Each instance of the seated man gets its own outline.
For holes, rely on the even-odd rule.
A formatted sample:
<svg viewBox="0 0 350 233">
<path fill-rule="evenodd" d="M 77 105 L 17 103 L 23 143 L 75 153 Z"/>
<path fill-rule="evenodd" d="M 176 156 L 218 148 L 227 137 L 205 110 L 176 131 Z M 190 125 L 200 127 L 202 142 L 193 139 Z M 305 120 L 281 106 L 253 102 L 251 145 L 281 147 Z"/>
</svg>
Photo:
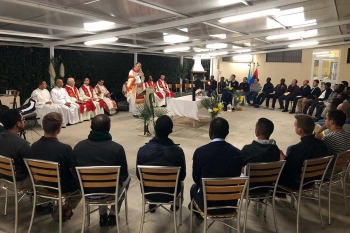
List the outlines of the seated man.
<svg viewBox="0 0 350 233">
<path fill-rule="evenodd" d="M 68 92 L 67 93 L 70 98 L 72 103 L 78 106 L 79 106 L 79 113 L 80 121 L 89 120 L 91 119 L 91 113 L 95 111 L 96 110 L 96 106 L 95 105 L 91 100 L 85 101 L 80 94 L 78 89 L 75 85 L 75 79 L 71 77 L 67 79 L 67 83 L 64 89 Z"/>
<path fill-rule="evenodd" d="M 72 163 L 73 169 L 76 167 L 93 166 L 120 166 L 119 189 L 119 196 L 124 189 L 124 188 L 128 187 L 131 179 L 129 175 L 125 152 L 123 147 L 119 144 L 113 141 L 110 132 L 111 122 L 109 117 L 103 113 L 94 117 L 91 122 L 91 130 L 88 139 L 81 141 L 74 147 Z M 100 221 L 100 226 L 112 226 L 116 225 L 116 216 L 111 212 L 107 216 L 107 207 L 99 207 Z M 90 188 L 87 193 L 115 193 L 115 189 L 105 188 Z M 104 200 L 114 200 L 115 196 L 105 196 Z M 118 209 L 120 212 L 120 208 L 124 199 L 122 197 L 118 204 Z M 111 209 L 115 212 L 115 206 L 113 205 Z"/>
<path fill-rule="evenodd" d="M 273 92 L 269 95 L 266 98 L 266 109 L 269 108 L 269 104 L 270 98 L 273 98 L 272 106 L 271 106 L 270 110 L 274 110 L 275 108 L 275 104 L 277 99 L 284 94 L 287 89 L 287 87 L 285 83 L 285 79 L 283 77 L 280 81 L 280 84 L 279 84 L 275 87 Z"/>
<path fill-rule="evenodd" d="M 211 96 L 216 96 L 217 92 L 218 82 L 215 80 L 214 75 L 211 75 L 209 82 L 208 81 L 209 87 L 208 94 L 206 95 Z M 248 86 L 248 91 L 249 89 L 249 84 Z M 210 93 L 212 95 L 209 95 L 209 91 Z"/>
<path fill-rule="evenodd" d="M 174 93 L 169 89 L 167 84 L 165 80 L 165 75 L 161 75 L 160 79 L 158 80 L 156 84 L 157 84 L 157 88 L 160 93 L 166 98 L 166 101 L 167 103 L 170 98 L 174 98 Z"/>
<path fill-rule="evenodd" d="M 291 100 L 292 102 L 297 95 L 299 91 L 299 86 L 297 85 L 298 81 L 295 79 L 293 79 L 291 85 L 289 85 L 286 92 L 278 98 L 279 103 L 280 107 L 279 109 L 280 109 L 284 110 L 281 112 L 288 112 L 289 104 Z M 285 103 L 282 102 L 285 101 Z"/>
<path fill-rule="evenodd" d="M 80 96 L 83 98 L 81 99 L 87 103 L 92 102 L 95 107 L 96 107 L 94 111 L 91 112 L 91 117 L 94 117 L 95 115 L 102 114 L 104 113 L 103 108 L 104 110 L 105 105 L 104 101 L 98 99 L 96 93 L 93 88 L 93 87 L 89 85 L 90 83 L 90 82 L 89 78 L 85 78 L 84 81 L 84 83 L 79 89 Z"/>
<path fill-rule="evenodd" d="M 329 95 L 328 99 L 316 105 L 316 111 L 315 118 L 318 120 L 322 119 L 321 116 L 325 108 L 331 105 L 334 99 L 336 99 L 338 94 L 342 93 L 345 88 L 346 87 L 342 84 L 339 84 L 334 86 L 334 91 Z"/>
<path fill-rule="evenodd" d="M 257 98 L 255 104 L 254 102 L 254 107 L 259 108 L 260 105 L 264 102 L 265 98 L 269 96 L 274 91 L 274 87 L 272 83 L 271 84 L 271 79 L 269 76 L 266 80 L 266 83 L 263 88 L 262 92 Z"/>
<path fill-rule="evenodd" d="M 105 104 L 104 110 L 105 110 L 107 114 L 112 115 L 116 113 L 117 113 L 117 105 L 115 101 L 113 99 L 112 101 L 111 95 L 107 88 L 104 85 L 104 80 L 102 79 L 100 79 L 94 89 L 97 94 L 97 96 L 99 100 L 103 100 Z"/>
<path fill-rule="evenodd" d="M 298 101 L 303 98 L 308 96 L 310 93 L 311 89 L 309 85 L 308 86 L 309 80 L 305 80 L 303 81 L 303 85 L 299 90 L 299 91 L 297 95 L 293 100 L 293 104 L 292 109 L 289 113 L 291 114 L 295 113 L 295 111 Z M 300 103 L 301 105 L 301 102 Z"/>
<path fill-rule="evenodd" d="M 64 84 L 62 79 L 56 79 L 56 87 L 51 90 L 51 94 L 53 103 L 58 105 L 62 108 L 64 122 L 68 124 L 75 124 L 79 122 L 80 121 L 79 116 L 79 106 L 72 103 L 66 91 L 63 87 Z"/>
<path fill-rule="evenodd" d="M 247 165 L 248 163 L 263 162 L 268 162 L 279 161 L 280 157 L 280 150 L 276 144 L 276 140 L 270 139 L 270 137 L 274 130 L 274 126 L 273 122 L 268 119 L 264 118 L 260 118 L 256 124 L 255 130 L 255 134 L 258 140 L 254 140 L 251 145 L 245 145 L 242 149 L 243 159 L 244 163 L 242 164 Z"/>
<path fill-rule="evenodd" d="M 249 83 L 247 81 L 247 77 L 244 77 L 243 80 L 243 82 L 239 84 L 239 87 L 238 87 L 240 94 L 240 96 L 243 96 L 243 100 L 240 105 L 243 106 L 244 106 L 244 98 L 249 91 L 250 89 Z"/>
<path fill-rule="evenodd" d="M 186 176 L 186 165 L 185 156 L 183 150 L 168 137 L 172 132 L 173 127 L 173 123 L 170 117 L 165 114 L 157 119 L 156 124 L 154 128 L 155 130 L 156 136 L 152 139 L 145 145 L 140 148 L 137 154 L 136 168 L 138 165 L 159 166 L 170 166 L 181 167 L 179 178 L 178 188 L 177 189 L 178 193 L 183 192 L 183 182 Z M 154 201 L 165 202 L 173 201 L 173 197 L 166 195 L 156 194 L 154 195 L 148 195 L 147 199 Z M 150 188 L 145 187 L 145 192 L 173 192 L 175 191 L 168 188 L 164 189 Z M 149 208 L 153 214 L 155 211 L 155 205 L 150 205 Z M 136 169 L 137 178 L 140 179 L 140 175 Z M 173 210 L 173 206 L 171 206 L 171 210 Z"/>
<path fill-rule="evenodd" d="M 286 161 L 285 165 L 280 177 L 279 184 L 294 189 L 298 189 L 300 184 L 300 179 L 301 169 L 305 160 L 309 159 L 313 159 L 322 157 L 327 156 L 327 147 L 324 142 L 316 138 L 313 133 L 314 127 L 314 121 L 312 117 L 307 115 L 296 115 L 294 123 L 295 132 L 300 136 L 301 141 L 297 144 L 290 146 L 287 151 L 287 156 L 281 150 L 281 159 Z"/>
<path fill-rule="evenodd" d="M 18 136 L 19 132 L 24 130 L 24 120 L 18 110 L 12 109 L 2 112 L 0 118 L 0 122 L 2 123 L 5 130 L 0 135 L 0 155 L 5 156 L 14 160 L 14 164 L 16 168 L 16 173 L 17 189 L 26 188 L 32 186 L 31 180 L 27 169 L 25 164 L 23 160 L 25 158 L 29 158 L 30 150 L 30 143 Z M 7 179 L 12 180 L 12 177 L 3 177 Z M 2 178 L 0 175 L 0 180 Z"/>
<path fill-rule="evenodd" d="M 319 84 L 319 80 L 314 80 L 312 86 L 313 84 L 312 88 L 307 96 L 304 97 L 297 100 L 298 113 L 300 114 L 303 113 L 303 110 L 306 104 L 309 103 L 313 102 L 313 100 L 317 99 L 321 94 L 321 90 L 318 86 Z"/>
<path fill-rule="evenodd" d="M 157 90 L 157 86 L 156 83 L 153 82 L 153 80 L 152 76 L 149 76 L 148 81 L 144 83 L 146 88 L 153 87 L 154 89 L 154 93 L 155 103 L 154 107 L 165 107 L 165 98 L 162 94 L 162 93 Z"/>
<path fill-rule="evenodd" d="M 210 143 L 196 149 L 193 156 L 193 167 L 192 172 L 194 183 L 191 188 L 190 192 L 191 200 L 194 199 L 199 208 L 203 210 L 204 206 L 203 193 L 201 186 L 202 184 L 202 178 L 238 177 L 240 176 L 243 163 L 241 151 L 224 140 L 229 133 L 229 125 L 226 119 L 217 116 L 210 124 L 209 134 L 211 141 Z M 219 206 L 231 206 L 236 204 L 229 201 L 218 201 Z M 226 210 L 215 211 L 217 210 L 208 211 L 209 214 L 225 214 Z M 231 208 L 226 211 L 232 212 Z"/>
<path fill-rule="evenodd" d="M 316 105 L 325 100 L 327 100 L 332 91 L 331 87 L 331 83 L 327 82 L 326 84 L 325 82 L 325 90 L 321 93 L 319 97 L 312 100 L 313 101 L 306 102 L 303 110 L 303 114 L 307 114 L 306 113 L 311 116 L 313 115 L 314 110 L 316 106 Z"/>
<path fill-rule="evenodd" d="M 261 88 L 261 84 L 259 83 L 259 79 L 257 78 L 255 78 L 254 81 L 255 82 L 250 85 L 250 91 L 245 95 L 246 99 L 247 102 L 249 106 L 253 106 L 256 101 L 256 98 Z M 250 102 L 250 98 L 254 99 L 253 100 L 253 103 Z"/>
<path fill-rule="evenodd" d="M 61 131 L 61 127 L 63 118 L 61 113 L 56 113 L 52 112 L 44 116 L 42 123 L 43 123 L 44 136 L 40 138 L 37 142 L 33 143 L 30 154 L 30 159 L 36 159 L 49 161 L 54 162 L 58 162 L 60 166 L 61 189 L 63 194 L 64 193 L 68 195 L 65 200 L 65 203 L 62 207 L 63 222 L 64 221 L 71 218 L 73 214 L 72 209 L 75 209 L 78 205 L 82 197 L 81 195 L 79 181 L 73 174 L 71 167 L 72 151 L 72 146 L 59 142 L 57 138 L 58 135 Z M 57 222 L 59 221 L 59 216 L 58 209 L 57 207 L 52 215 L 53 219 Z"/>
<path fill-rule="evenodd" d="M 49 92 L 46 88 L 47 88 L 47 85 L 45 81 L 40 81 L 39 83 L 39 87 L 31 93 L 31 98 L 36 101 L 36 105 L 35 105 L 37 117 L 39 118 L 38 121 L 39 125 L 42 125 L 42 120 L 45 115 L 51 112 L 58 112 L 62 114 L 63 114 L 62 108 L 58 105 L 53 103 L 51 96 Z M 63 118 L 62 126 L 65 127 L 66 123 L 64 119 Z"/>
</svg>

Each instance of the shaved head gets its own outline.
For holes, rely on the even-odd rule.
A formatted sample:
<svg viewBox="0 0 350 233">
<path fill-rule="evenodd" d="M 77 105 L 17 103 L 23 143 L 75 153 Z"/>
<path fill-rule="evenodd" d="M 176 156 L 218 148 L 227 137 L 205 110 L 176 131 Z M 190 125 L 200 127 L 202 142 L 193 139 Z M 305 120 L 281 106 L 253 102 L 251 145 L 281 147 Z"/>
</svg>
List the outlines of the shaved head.
<svg viewBox="0 0 350 233">
<path fill-rule="evenodd" d="M 111 123 L 110 119 L 107 115 L 103 114 L 99 114 L 94 117 L 91 122 L 91 129 L 94 131 L 105 132 L 109 132 L 110 130 Z"/>
<path fill-rule="evenodd" d="M 67 79 L 67 84 L 71 86 L 74 86 L 75 82 L 74 78 L 71 77 Z"/>
<path fill-rule="evenodd" d="M 56 79 L 56 86 L 59 87 L 63 87 L 63 80 L 61 79 Z"/>
</svg>

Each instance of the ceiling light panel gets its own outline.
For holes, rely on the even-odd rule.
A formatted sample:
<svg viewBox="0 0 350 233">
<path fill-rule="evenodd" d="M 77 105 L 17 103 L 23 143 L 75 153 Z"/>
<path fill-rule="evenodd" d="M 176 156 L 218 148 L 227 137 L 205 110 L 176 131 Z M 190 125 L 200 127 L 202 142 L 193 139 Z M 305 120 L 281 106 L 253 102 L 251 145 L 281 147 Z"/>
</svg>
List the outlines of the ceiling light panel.
<svg viewBox="0 0 350 233">
<path fill-rule="evenodd" d="M 270 36 L 266 37 L 267 40 L 273 40 L 289 38 L 287 39 L 292 40 L 303 38 L 307 38 L 312 37 L 318 35 L 318 30 L 316 29 L 313 30 L 303 31 L 292 33 L 282 34 Z"/>
<path fill-rule="evenodd" d="M 84 26 L 85 30 L 90 31 L 99 31 L 109 29 L 111 29 L 115 24 L 114 22 L 104 21 L 99 21 L 95 22 L 89 23 L 84 23 Z"/>
<path fill-rule="evenodd" d="M 274 9 L 270 9 L 261 11 L 253 12 L 251 13 L 234 16 L 223 18 L 218 21 L 221 23 L 227 23 L 240 21 L 257 18 L 266 16 L 273 15 L 277 14 L 280 10 L 281 9 L 277 9 L 273 8 Z"/>
<path fill-rule="evenodd" d="M 191 47 L 181 47 L 183 48 L 178 48 L 168 49 L 164 50 L 165 53 L 178 52 L 182 52 L 187 51 L 191 49 Z"/>
<path fill-rule="evenodd" d="M 111 37 L 113 38 L 108 38 L 97 40 L 90 41 L 84 42 L 85 45 L 89 45 L 104 44 L 114 42 L 118 40 L 118 38 L 116 37 Z"/>
<path fill-rule="evenodd" d="M 212 35 L 208 35 L 215 38 L 223 39 L 226 39 L 226 34 L 214 34 Z"/>
<path fill-rule="evenodd" d="M 310 46 L 319 44 L 319 42 L 317 41 L 312 41 L 308 42 L 303 42 L 289 45 L 288 47 L 292 48 L 297 47 Z"/>
<path fill-rule="evenodd" d="M 207 43 L 206 48 L 211 49 L 220 49 L 227 48 L 227 44 L 223 43 L 215 43 L 213 44 L 208 44 Z"/>
<path fill-rule="evenodd" d="M 173 43 L 177 43 L 184 42 L 189 40 L 189 37 L 185 36 L 170 34 L 165 34 L 167 35 L 162 34 L 164 35 L 163 38 L 164 42 Z"/>
<path fill-rule="evenodd" d="M 220 6 L 225 6 L 235 4 L 243 2 L 240 0 L 220 0 L 218 1 Z"/>
</svg>

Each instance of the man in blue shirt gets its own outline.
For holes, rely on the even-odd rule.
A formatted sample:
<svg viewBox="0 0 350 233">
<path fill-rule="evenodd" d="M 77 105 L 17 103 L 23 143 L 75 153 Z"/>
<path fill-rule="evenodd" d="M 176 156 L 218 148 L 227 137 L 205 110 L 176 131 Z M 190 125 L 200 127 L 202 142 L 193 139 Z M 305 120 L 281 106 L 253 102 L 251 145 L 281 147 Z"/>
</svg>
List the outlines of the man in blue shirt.
<svg viewBox="0 0 350 233">
<path fill-rule="evenodd" d="M 269 76 L 266 80 L 266 83 L 263 88 L 262 92 L 257 98 L 255 104 L 254 102 L 254 107 L 259 108 L 259 107 L 265 100 L 270 94 L 271 93 L 273 93 L 274 89 L 274 87 L 272 83 L 271 84 L 271 79 Z"/>
</svg>

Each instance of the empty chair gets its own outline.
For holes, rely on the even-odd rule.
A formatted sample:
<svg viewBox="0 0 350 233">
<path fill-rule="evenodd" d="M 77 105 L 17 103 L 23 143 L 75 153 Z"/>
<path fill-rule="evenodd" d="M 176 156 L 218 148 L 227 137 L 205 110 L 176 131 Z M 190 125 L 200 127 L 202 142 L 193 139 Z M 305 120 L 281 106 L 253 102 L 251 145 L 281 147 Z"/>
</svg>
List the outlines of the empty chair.
<svg viewBox="0 0 350 233">
<path fill-rule="evenodd" d="M 127 195 L 128 187 L 123 188 L 123 190 L 119 190 L 119 184 L 120 166 L 98 166 L 96 167 L 76 167 L 76 171 L 80 182 L 83 197 L 83 216 L 82 227 L 81 232 L 83 233 L 85 228 L 86 217 L 88 216 L 88 225 L 90 225 L 90 214 L 98 210 L 98 208 L 90 212 L 90 206 L 103 206 L 114 205 L 116 210 L 110 210 L 117 216 L 119 212 L 119 207 L 118 202 L 125 198 L 125 210 L 126 222 L 128 225 L 128 216 Z M 119 232 L 119 221 L 118 217 L 116 217 L 117 232 Z M 112 194 L 110 190 L 115 190 Z"/>
<path fill-rule="evenodd" d="M 291 195 L 291 206 L 294 207 L 294 201 L 297 200 L 297 233 L 299 233 L 299 229 L 300 207 L 301 197 L 307 198 L 315 200 L 318 200 L 318 204 L 319 212 L 322 228 L 324 228 L 323 217 L 322 219 L 321 198 L 321 189 L 325 175 L 333 156 L 324 157 L 315 159 L 304 160 L 303 167 L 302 166 L 300 178 L 300 184 L 299 189 L 294 189 L 281 185 L 277 186 Z M 318 195 L 316 199 L 313 194 L 317 190 Z M 312 196 L 307 194 L 312 193 Z"/>
<path fill-rule="evenodd" d="M 136 166 L 139 172 L 141 185 L 142 199 L 142 208 L 140 228 L 140 233 L 143 231 L 143 227 L 145 216 L 150 210 L 145 212 L 145 204 L 153 204 L 157 205 L 155 208 L 161 207 L 169 212 L 173 214 L 174 222 L 175 233 L 177 233 L 178 229 L 176 217 L 176 206 L 179 206 L 179 210 L 180 226 L 182 223 L 182 205 L 183 197 L 182 190 L 177 190 L 179 179 L 180 167 L 151 166 Z M 151 197 L 155 195 L 159 195 L 168 196 L 170 201 L 166 202 L 159 202 Z M 164 205 L 173 205 L 173 212 L 164 207 Z M 147 190 L 151 189 L 151 191 Z"/>
<path fill-rule="evenodd" d="M 175 89 L 176 87 L 175 91 L 177 92 L 174 92 L 178 95 L 181 95 L 182 91 L 182 84 L 175 84 Z"/>
<path fill-rule="evenodd" d="M 202 178 L 202 185 L 203 193 L 204 207 L 202 210 L 193 198 L 190 204 L 190 232 L 192 232 L 193 211 L 198 212 L 204 219 L 204 226 L 203 232 L 207 232 L 207 230 L 211 227 L 213 223 L 217 221 L 227 226 L 240 232 L 240 219 L 241 209 L 243 198 L 248 182 L 248 178 L 244 177 L 239 178 Z M 237 219 L 237 228 L 234 227 L 223 222 L 225 220 L 231 220 L 233 219 Z M 208 226 L 207 221 L 212 220 L 214 221 Z M 226 205 L 227 202 L 233 203 L 230 205 Z M 245 219 L 244 221 L 244 230 L 245 228 Z M 217 203 L 224 203 L 222 205 Z M 197 210 L 193 208 L 195 206 Z"/>
</svg>

